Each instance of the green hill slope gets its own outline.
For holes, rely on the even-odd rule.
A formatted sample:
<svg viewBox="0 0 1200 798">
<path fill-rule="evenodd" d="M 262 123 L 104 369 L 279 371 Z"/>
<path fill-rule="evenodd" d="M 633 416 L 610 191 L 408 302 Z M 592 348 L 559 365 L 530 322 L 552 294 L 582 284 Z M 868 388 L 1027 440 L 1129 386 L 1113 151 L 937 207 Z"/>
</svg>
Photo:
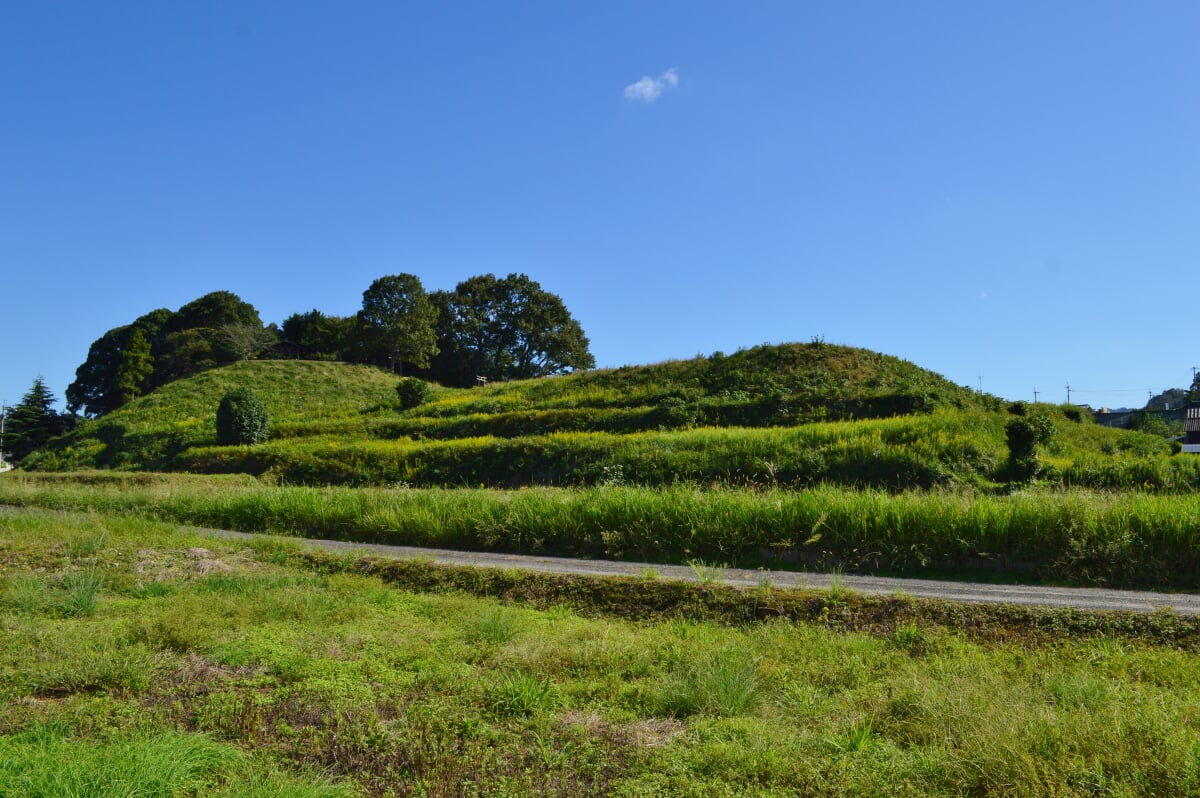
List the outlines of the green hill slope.
<svg viewBox="0 0 1200 798">
<path fill-rule="evenodd" d="M 24 467 L 33 470 L 53 470 L 101 467 L 168 469 L 174 456 L 191 447 L 216 443 L 215 414 L 222 395 L 235 388 L 249 387 L 264 399 L 274 423 L 352 418 L 382 408 L 388 413 L 395 400 L 395 375 L 369 367 L 338 363 L 303 361 L 248 361 L 214 369 L 168 384 L 101 418 L 86 422 L 69 435 L 59 438 L 24 462 Z"/>
<path fill-rule="evenodd" d="M 758 347 L 731 354 L 462 389 L 437 389 L 422 407 L 396 412 L 395 375 L 368 367 L 297 361 L 248 362 L 209 371 L 165 387 L 58 440 L 25 462 L 29 469 L 64 470 L 101 467 L 263 475 L 291 483 L 321 484 L 490 486 L 703 483 L 800 486 L 824 482 L 896 490 L 988 482 L 1001 477 L 1006 454 L 1003 429 L 1009 417 L 998 398 L 977 395 L 907 361 L 861 349 L 814 343 Z M 1133 481 L 1173 490 L 1196 480 L 1173 466 L 1164 440 L 1070 420 L 1057 408 L 1042 406 L 1060 429 L 1044 457 L 1048 475 L 1065 483 L 1110 487 Z M 214 417 L 221 396 L 233 387 L 250 387 L 266 399 L 274 424 L 270 441 L 254 447 L 216 447 Z"/>
</svg>

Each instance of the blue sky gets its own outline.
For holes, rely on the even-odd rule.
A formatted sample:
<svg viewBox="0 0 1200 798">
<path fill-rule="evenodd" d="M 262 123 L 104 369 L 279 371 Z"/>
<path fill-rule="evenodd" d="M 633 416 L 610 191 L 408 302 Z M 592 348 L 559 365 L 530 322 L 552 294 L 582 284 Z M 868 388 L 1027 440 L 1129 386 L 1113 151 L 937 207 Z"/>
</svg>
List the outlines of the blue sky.
<svg viewBox="0 0 1200 798">
<path fill-rule="evenodd" d="M 14 403 L 41 373 L 60 398 L 94 338 L 158 306 L 173 309 L 212 290 L 233 290 L 272 322 L 309 309 L 352 315 L 372 279 L 411 271 L 432 291 L 479 273 L 525 272 L 562 298 L 589 335 L 599 365 L 644 363 L 770 342 L 823 340 L 881 350 L 1007 398 L 1066 400 L 1137 407 L 1152 392 L 1186 384 L 1198 364 L 1193 305 L 1200 290 L 1200 4 L 1083 2 L 947 3 L 686 2 L 9 3 L 0 24 L 0 398 Z"/>
</svg>

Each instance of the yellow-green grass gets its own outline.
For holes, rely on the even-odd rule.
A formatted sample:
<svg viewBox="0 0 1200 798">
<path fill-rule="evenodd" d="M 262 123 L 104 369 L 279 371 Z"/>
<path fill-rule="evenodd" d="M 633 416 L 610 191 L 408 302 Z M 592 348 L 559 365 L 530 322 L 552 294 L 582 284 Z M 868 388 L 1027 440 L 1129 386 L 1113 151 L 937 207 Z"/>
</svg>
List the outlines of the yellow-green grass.
<svg viewBox="0 0 1200 798">
<path fill-rule="evenodd" d="M 146 468 L 162 467 L 176 454 L 198 444 L 215 443 L 215 412 L 224 394 L 236 388 L 251 388 L 263 398 L 272 419 L 278 423 L 363 417 L 373 411 L 391 412 L 395 399 L 396 375 L 375 368 L 338 363 L 305 361 L 256 361 L 238 363 L 207 371 L 169 384 L 103 417 L 89 421 L 27 460 L 26 467 L 48 469 L 106 466 Z"/>
<path fill-rule="evenodd" d="M 940 395 L 955 401 L 923 402 L 927 411 L 883 418 L 818 422 L 812 419 L 849 412 L 847 408 L 886 410 L 892 400 L 936 387 L 940 378 L 867 351 L 815 345 L 758 348 L 723 359 L 710 358 L 505 384 L 474 390 L 434 390 L 430 403 L 401 413 L 395 410 L 395 376 L 381 370 L 334 363 L 279 361 L 235 364 L 174 383 L 56 441 L 23 462 L 27 470 L 63 470 L 96 467 L 268 475 L 290 483 L 367 485 L 482 486 L 711 483 L 799 487 L 823 483 L 898 490 L 967 485 L 982 487 L 1006 481 L 1004 427 L 1012 416 L 984 397 L 968 402 L 942 384 Z M 1187 492 L 1200 488 L 1200 465 L 1192 458 L 1171 457 L 1167 440 L 1073 421 L 1059 408 L 1042 404 L 1029 410 L 1051 415 L 1058 430 L 1042 453 L 1042 482 L 1067 486 Z M 214 410 L 225 391 L 249 386 L 265 398 L 276 429 L 272 440 L 255 447 L 215 447 Z M 808 406 L 787 390 L 808 384 L 824 386 Z"/>
<path fill-rule="evenodd" d="M 5 513 L 0 522 L 0 795 L 426 795 L 782 796 L 787 795 L 1194 795 L 1200 788 L 1200 661 L 1192 652 L 1115 637 L 1066 636 L 1052 643 L 1019 637 L 1014 644 L 972 642 L 960 634 L 913 619 L 868 633 L 782 621 L 730 626 L 683 616 L 645 618 L 635 623 L 590 613 L 587 602 L 538 610 L 465 594 L 418 592 L 355 573 L 355 561 L 326 562 L 323 573 L 296 567 L 296 552 L 277 540 L 233 544 L 191 536 L 161 524 L 115 517 Z M 64 615 L 57 602 L 65 576 L 89 564 L 104 568 L 105 581 L 90 616 Z M 596 591 L 621 589 L 593 579 Z"/>
<path fill-rule="evenodd" d="M 823 481 L 893 488 L 924 487 L 983 478 L 992 472 L 1000 456 L 994 441 L 995 419 L 985 414 L 947 413 L 873 421 L 811 424 L 790 428 L 713 428 L 629 433 L 565 432 L 513 438 L 487 437 L 441 440 L 373 440 L 332 435 L 274 441 L 254 447 L 198 447 L 175 459 L 176 469 L 195 472 L 270 474 L 291 484 L 393 484 L 496 486 L 575 485 L 611 481 L 618 472 L 624 481 L 652 486 L 677 482 L 752 484 L 810 484 Z"/>
<path fill-rule="evenodd" d="M 614 486 L 579 489 L 358 489 L 262 485 L 247 477 L 94 473 L 82 475 L 7 475 L 0 479 L 0 502 L 16 505 L 131 512 L 200 525 L 408 545 L 681 562 L 694 559 L 746 566 L 755 564 L 928 575 L 965 575 L 1091 584 L 1200 589 L 1200 496 L 1074 491 L 995 495 L 958 491 L 895 494 L 822 486 L 800 492 L 777 489 L 707 489 L 685 484 L 657 488 Z"/>
</svg>

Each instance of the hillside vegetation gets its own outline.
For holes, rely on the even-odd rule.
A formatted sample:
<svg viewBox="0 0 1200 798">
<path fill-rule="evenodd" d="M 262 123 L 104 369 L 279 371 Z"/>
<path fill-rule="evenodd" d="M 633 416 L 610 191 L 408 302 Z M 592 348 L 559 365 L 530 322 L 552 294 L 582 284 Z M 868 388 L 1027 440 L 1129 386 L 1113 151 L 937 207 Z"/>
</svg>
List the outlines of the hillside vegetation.
<svg viewBox="0 0 1200 798">
<path fill-rule="evenodd" d="M 427 403 L 400 413 L 393 374 L 374 368 L 327 362 L 287 361 L 246 362 L 207 371 L 164 387 L 51 443 L 24 463 L 29 470 L 67 470 L 101 467 L 210 473 L 245 473 L 301 484 L 521 487 L 531 485 L 662 485 L 680 482 L 792 488 L 823 483 L 894 490 L 987 484 L 1005 478 L 1005 425 L 1011 417 L 996 397 L 981 396 L 903 360 L 865 350 L 817 343 L 754 347 L 732 354 L 459 389 L 435 388 Z M 1052 419 L 1057 434 L 1042 456 L 1042 475 L 1047 481 L 1091 487 L 1145 487 L 1173 492 L 1194 490 L 1200 469 L 1170 454 L 1169 443 L 1153 436 L 1099 428 L 1077 413 L 1043 404 L 1036 411 Z M 250 388 L 266 399 L 272 421 L 271 439 L 258 446 L 217 446 L 214 417 L 221 395 L 234 388 Z"/>
</svg>

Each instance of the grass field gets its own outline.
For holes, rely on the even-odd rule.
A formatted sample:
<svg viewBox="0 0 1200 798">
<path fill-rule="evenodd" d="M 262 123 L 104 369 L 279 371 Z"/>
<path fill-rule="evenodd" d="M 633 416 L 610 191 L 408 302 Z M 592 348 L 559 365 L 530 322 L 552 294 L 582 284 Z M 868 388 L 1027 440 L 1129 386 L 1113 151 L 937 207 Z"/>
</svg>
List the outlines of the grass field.
<svg viewBox="0 0 1200 798">
<path fill-rule="evenodd" d="M 171 523 L 411 545 L 695 563 L 823 569 L 1200 590 L 1200 459 L 1174 456 L 1162 437 L 1099 428 L 1075 408 L 1006 406 L 892 357 L 816 342 L 463 390 L 435 389 L 426 405 L 399 413 L 392 373 L 334 363 L 241 363 L 173 383 L 55 441 L 0 481 L 0 796 L 758 796 L 825 795 L 1183 796 L 1200 794 L 1200 622 L 1166 613 L 1127 616 L 864 598 L 839 589 L 820 595 L 638 580 L 608 581 L 307 555 L 279 534 L 242 546 L 194 536 Z M 248 386 L 268 400 L 273 437 L 254 447 L 215 447 L 213 418 L 222 393 Z M 1009 484 L 1004 425 L 1024 412 L 1047 416 L 1055 433 L 1039 452 L 1035 484 Z"/>
<path fill-rule="evenodd" d="M 1064 795 L 1191 795 L 1200 789 L 1200 663 L 1192 652 L 1115 635 L 1063 633 L 1053 642 L 1017 635 L 1011 643 L 981 643 L 921 620 L 899 620 L 868 633 L 843 631 L 826 622 L 726 624 L 678 613 L 631 622 L 597 613 L 586 601 L 537 609 L 461 592 L 419 592 L 365 573 L 351 560 L 308 561 L 277 538 L 235 545 L 182 533 L 164 523 L 110 516 L 7 512 L 0 517 L 0 792 L 14 796 L 359 795 Z M 855 597 L 828 596 L 831 610 Z"/>
</svg>

